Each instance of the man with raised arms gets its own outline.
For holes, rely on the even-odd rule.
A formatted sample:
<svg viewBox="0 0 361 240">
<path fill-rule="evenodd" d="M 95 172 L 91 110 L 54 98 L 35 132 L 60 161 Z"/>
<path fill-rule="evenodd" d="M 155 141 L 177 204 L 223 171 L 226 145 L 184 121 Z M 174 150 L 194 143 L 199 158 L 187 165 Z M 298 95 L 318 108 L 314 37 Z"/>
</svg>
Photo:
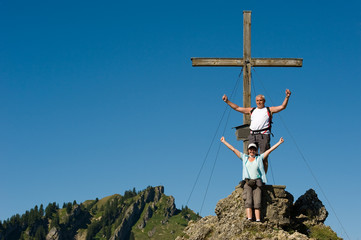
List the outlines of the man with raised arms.
<svg viewBox="0 0 361 240">
<path fill-rule="evenodd" d="M 252 107 L 244 108 L 246 107 L 241 107 L 229 101 L 227 96 L 223 95 L 222 99 L 233 109 L 241 113 L 251 115 L 250 134 L 248 138 L 249 144 L 252 143 L 258 144 L 257 145 L 260 150 L 260 153 L 263 153 L 270 148 L 270 139 L 272 119 L 272 115 L 279 112 L 283 110 L 287 107 L 289 99 L 291 92 L 289 89 L 286 89 L 285 94 L 286 94 L 285 98 L 283 102 L 280 106 L 266 107 L 265 106 L 266 99 L 263 95 L 256 95 L 256 103 L 257 107 L 253 108 Z M 267 174 L 268 166 L 268 159 L 266 156 L 263 160 L 265 171 Z"/>
</svg>

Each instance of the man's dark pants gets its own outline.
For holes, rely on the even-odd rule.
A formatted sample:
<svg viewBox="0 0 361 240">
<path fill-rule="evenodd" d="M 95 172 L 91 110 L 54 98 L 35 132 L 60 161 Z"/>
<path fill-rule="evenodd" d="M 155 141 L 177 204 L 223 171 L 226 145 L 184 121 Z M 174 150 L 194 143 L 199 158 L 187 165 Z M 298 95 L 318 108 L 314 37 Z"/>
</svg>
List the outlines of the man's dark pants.
<svg viewBox="0 0 361 240">
<path fill-rule="evenodd" d="M 263 153 L 270 148 L 270 134 L 250 134 L 248 137 L 249 144 L 251 143 L 255 143 L 258 147 L 260 151 L 260 154 Z"/>
</svg>

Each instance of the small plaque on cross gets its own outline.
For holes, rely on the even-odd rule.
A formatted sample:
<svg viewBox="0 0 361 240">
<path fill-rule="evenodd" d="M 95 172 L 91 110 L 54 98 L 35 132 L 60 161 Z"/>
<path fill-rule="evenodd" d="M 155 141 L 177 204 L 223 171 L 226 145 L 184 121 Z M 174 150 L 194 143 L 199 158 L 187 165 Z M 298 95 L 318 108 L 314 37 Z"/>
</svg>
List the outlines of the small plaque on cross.
<svg viewBox="0 0 361 240">
<path fill-rule="evenodd" d="M 232 128 L 236 130 L 235 133 L 237 140 L 240 141 L 240 140 L 243 141 L 247 140 L 250 133 L 250 127 L 249 129 L 250 125 L 249 124 L 246 124 L 242 125 Z"/>
</svg>

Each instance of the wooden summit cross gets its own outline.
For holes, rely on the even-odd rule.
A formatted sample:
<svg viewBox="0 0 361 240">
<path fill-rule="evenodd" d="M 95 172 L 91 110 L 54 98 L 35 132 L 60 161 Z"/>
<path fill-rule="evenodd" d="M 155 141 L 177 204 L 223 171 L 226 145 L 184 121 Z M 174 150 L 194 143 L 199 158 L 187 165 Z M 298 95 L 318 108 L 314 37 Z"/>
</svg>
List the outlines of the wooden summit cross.
<svg viewBox="0 0 361 240">
<path fill-rule="evenodd" d="M 297 58 L 251 58 L 251 11 L 243 11 L 243 58 L 191 58 L 193 67 L 209 66 L 212 67 L 243 67 L 243 107 L 251 107 L 251 67 L 302 67 L 302 63 L 303 59 Z M 250 124 L 250 115 L 243 114 L 243 124 Z M 249 141 L 244 141 L 243 148 L 244 152 L 247 152 L 247 142 Z"/>
</svg>

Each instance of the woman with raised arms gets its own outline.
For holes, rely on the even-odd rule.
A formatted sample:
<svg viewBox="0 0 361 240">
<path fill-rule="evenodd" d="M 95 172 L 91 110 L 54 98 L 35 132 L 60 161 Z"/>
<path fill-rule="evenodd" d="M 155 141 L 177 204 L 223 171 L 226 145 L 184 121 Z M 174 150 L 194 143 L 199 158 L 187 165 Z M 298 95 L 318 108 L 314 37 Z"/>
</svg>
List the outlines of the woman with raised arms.
<svg viewBox="0 0 361 240">
<path fill-rule="evenodd" d="M 261 222 L 261 216 L 260 212 L 261 204 L 261 187 L 267 183 L 266 175 L 263 163 L 263 159 L 268 157 L 268 155 L 280 145 L 284 142 L 284 139 L 281 137 L 279 141 L 269 149 L 262 154 L 258 155 L 258 149 L 256 143 L 250 143 L 248 146 L 248 154 L 245 154 L 236 149 L 230 144 L 222 136 L 221 141 L 223 143 L 241 159 L 243 163 L 243 170 L 242 177 L 244 185 L 243 198 L 245 201 L 246 214 L 249 221 L 252 221 L 253 217 L 252 209 L 255 208 L 255 217 L 257 222 Z"/>
</svg>

